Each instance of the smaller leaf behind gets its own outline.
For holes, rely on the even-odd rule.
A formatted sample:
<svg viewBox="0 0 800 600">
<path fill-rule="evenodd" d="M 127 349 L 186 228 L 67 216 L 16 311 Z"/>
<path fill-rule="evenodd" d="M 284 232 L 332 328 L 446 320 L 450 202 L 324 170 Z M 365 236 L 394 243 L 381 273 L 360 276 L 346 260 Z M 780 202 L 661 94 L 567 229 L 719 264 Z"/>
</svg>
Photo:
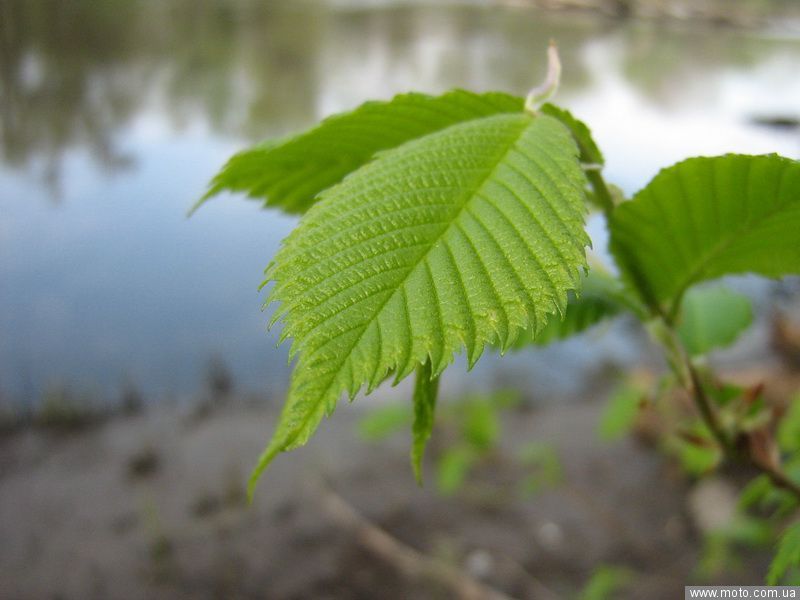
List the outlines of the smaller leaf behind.
<svg viewBox="0 0 800 600">
<path fill-rule="evenodd" d="M 263 143 L 234 155 L 212 181 L 208 191 L 192 210 L 196 210 L 208 199 L 224 191 L 243 192 L 249 197 L 264 200 L 264 207 L 278 207 L 291 214 L 302 214 L 315 203 L 319 194 L 371 160 L 377 152 L 397 147 L 406 142 L 459 123 L 502 113 L 520 113 L 523 107 L 523 99 L 497 92 L 479 94 L 457 89 L 436 97 L 418 93 L 401 94 L 388 101 L 370 101 L 349 112 L 333 115 L 306 132 Z"/>
<path fill-rule="evenodd" d="M 769 568 L 767 579 L 767 585 L 777 585 L 790 568 L 800 566 L 800 521 L 789 527 L 784 533 L 779 543 L 777 552 Z"/>
<path fill-rule="evenodd" d="M 437 467 L 437 488 L 441 494 L 446 495 L 454 494 L 462 488 L 470 471 L 478 461 L 480 455 L 474 448 L 466 444 L 459 444 L 446 450 L 439 460 Z"/>
<path fill-rule="evenodd" d="M 628 568 L 609 565 L 599 565 L 592 573 L 590 578 L 578 596 L 578 600 L 605 600 L 616 597 L 628 586 L 629 586 L 634 578 L 634 574 Z"/>
<path fill-rule="evenodd" d="M 375 442 L 383 440 L 400 431 L 405 431 L 412 425 L 413 417 L 411 408 L 405 403 L 398 402 L 375 408 L 369 411 L 357 424 L 357 432 L 360 438 L 366 441 Z"/>
<path fill-rule="evenodd" d="M 427 441 L 431 434 L 434 422 L 435 408 L 438 392 L 438 377 L 433 377 L 431 361 L 427 361 L 416 368 L 416 378 L 413 396 L 414 413 L 413 434 L 413 442 L 411 454 L 412 467 L 417 481 L 422 486 L 422 460 Z"/>
<path fill-rule="evenodd" d="M 580 159 L 582 163 L 602 166 L 605 162 L 602 153 L 594 140 L 588 127 L 585 123 L 574 117 L 569 111 L 549 103 L 544 105 L 540 109 L 541 112 L 557 119 L 568 128 L 578 146 L 580 154 Z"/>
<path fill-rule="evenodd" d="M 569 130 L 580 151 L 580 160 L 584 167 L 591 189 L 587 194 L 587 201 L 609 215 L 619 201 L 601 176 L 600 172 L 604 164 L 604 158 L 600 150 L 595 142 L 587 125 L 573 116 L 569 111 L 550 104 L 546 104 L 541 107 L 541 112 L 557 119 Z"/>
<path fill-rule="evenodd" d="M 692 289 L 686 295 L 682 304 L 682 314 L 678 328 L 678 334 L 686 350 L 693 356 L 705 354 L 716 348 L 721 348 L 731 345 L 752 322 L 752 307 L 749 298 L 722 286 Z"/>
<path fill-rule="evenodd" d="M 642 391 L 630 385 L 625 385 L 614 391 L 602 413 L 598 429 L 599 438 L 603 441 L 615 441 L 620 439 L 628 433 L 633 427 L 640 410 L 640 406 L 642 402 Z"/>
</svg>

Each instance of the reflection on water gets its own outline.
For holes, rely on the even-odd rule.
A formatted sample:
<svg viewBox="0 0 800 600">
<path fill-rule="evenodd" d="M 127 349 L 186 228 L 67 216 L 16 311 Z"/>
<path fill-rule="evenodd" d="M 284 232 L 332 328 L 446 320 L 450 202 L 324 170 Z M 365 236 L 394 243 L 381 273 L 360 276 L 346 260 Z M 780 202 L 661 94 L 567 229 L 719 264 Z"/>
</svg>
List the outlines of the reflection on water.
<svg viewBox="0 0 800 600">
<path fill-rule="evenodd" d="M 238 200 L 218 199 L 187 221 L 183 214 L 227 155 L 250 142 L 303 127 L 329 113 L 349 108 L 366 99 L 413 89 L 436 92 L 457 86 L 478 90 L 493 88 L 522 93 L 542 76 L 544 48 L 551 37 L 559 42 L 566 75 L 558 100 L 591 123 L 608 157 L 608 175 L 630 193 L 664 164 L 690 154 L 732 151 L 800 154 L 800 134 L 795 130 L 774 131 L 752 124 L 752 116 L 796 116 L 800 102 L 800 42 L 725 30 L 671 29 L 571 15 L 554 16 L 518 8 L 415 6 L 376 9 L 334 8 L 320 3 L 189 0 L 126 2 L 0 0 L 0 397 L 34 398 L 49 384 L 64 382 L 107 392 L 133 380 L 150 394 L 185 394 L 196 388 L 210 356 L 224 356 L 242 388 L 281 387 L 286 371 L 284 349 L 274 350 L 275 334 L 265 334 L 256 285 L 269 258 L 294 221 Z M 582 344 L 562 346 L 535 358 L 534 377 L 566 353 L 580 360 Z M 622 359 L 632 350 L 611 338 L 605 354 Z M 593 235 L 602 246 L 603 230 L 594 226 Z"/>
</svg>

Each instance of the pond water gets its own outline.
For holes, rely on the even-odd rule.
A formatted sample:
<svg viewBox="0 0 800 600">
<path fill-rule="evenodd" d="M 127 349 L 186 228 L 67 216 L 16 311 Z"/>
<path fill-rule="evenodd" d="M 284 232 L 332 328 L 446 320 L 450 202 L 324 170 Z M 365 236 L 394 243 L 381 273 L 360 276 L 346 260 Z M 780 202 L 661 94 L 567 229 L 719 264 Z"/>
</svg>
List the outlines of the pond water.
<svg viewBox="0 0 800 600">
<path fill-rule="evenodd" d="M 201 388 L 210 360 L 224 360 L 240 389 L 277 390 L 286 385 L 286 348 L 275 348 L 277 332 L 266 333 L 258 288 L 265 265 L 295 221 L 236 197 L 219 197 L 188 220 L 185 213 L 229 154 L 253 142 L 308 126 L 328 114 L 411 89 L 435 93 L 457 86 L 477 90 L 499 89 L 522 94 L 543 76 L 545 47 L 551 37 L 558 42 L 565 70 L 558 101 L 589 123 L 607 157 L 607 177 L 628 192 L 634 191 L 662 166 L 692 154 L 777 152 L 800 158 L 800 131 L 768 128 L 753 122 L 759 116 L 800 116 L 800 40 L 783 32 L 755 32 L 609 20 L 585 15 L 549 15 L 531 9 L 470 4 L 378 6 L 292 2 L 261 4 L 249 1 L 71 2 L 1 2 L 0 24 L 0 395 L 7 402 L 32 402 L 50 386 L 69 386 L 109 398 L 125 385 L 135 385 L 152 397 L 186 396 Z M 559 360 L 579 360 L 587 344 L 579 342 L 524 357 L 530 377 L 546 380 Z M 603 357 L 624 357 L 636 351 L 610 335 Z M 603 228 L 594 223 L 591 230 L 599 249 L 604 244 Z M 497 377 L 491 360 L 481 376 Z"/>
</svg>

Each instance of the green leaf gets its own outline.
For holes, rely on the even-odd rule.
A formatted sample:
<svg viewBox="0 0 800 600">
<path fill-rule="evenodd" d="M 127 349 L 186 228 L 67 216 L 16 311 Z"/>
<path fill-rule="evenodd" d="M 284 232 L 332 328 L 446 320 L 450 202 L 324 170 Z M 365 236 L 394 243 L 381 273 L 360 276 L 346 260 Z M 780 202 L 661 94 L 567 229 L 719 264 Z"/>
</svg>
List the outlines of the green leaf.
<svg viewBox="0 0 800 600">
<path fill-rule="evenodd" d="M 598 431 L 600 439 L 604 441 L 612 441 L 620 439 L 630 431 L 634 424 L 639 411 L 642 400 L 642 392 L 634 387 L 623 386 L 612 394 L 601 416 Z"/>
<path fill-rule="evenodd" d="M 546 104 L 539 109 L 544 113 L 556 118 L 569 129 L 580 151 L 580 159 L 586 169 L 587 177 L 592 188 L 587 194 L 587 201 L 598 209 L 608 212 L 612 211 L 614 206 L 618 203 L 614 196 L 615 190 L 607 186 L 600 173 L 605 161 L 603 156 L 595 142 L 588 127 L 581 121 L 577 119 L 569 112 L 551 104 Z"/>
<path fill-rule="evenodd" d="M 751 480 L 742 490 L 739 495 L 738 503 L 737 503 L 739 510 L 743 511 L 758 506 L 764 506 L 766 501 L 774 488 L 772 483 L 767 475 L 759 475 Z"/>
<path fill-rule="evenodd" d="M 521 488 L 524 493 L 529 496 L 536 494 L 546 488 L 555 486 L 563 481 L 563 469 L 556 448 L 550 444 L 538 442 L 532 442 L 523 446 L 519 453 L 519 460 L 524 466 L 527 473 L 521 483 Z"/>
<path fill-rule="evenodd" d="M 752 322 L 752 307 L 749 298 L 721 286 L 693 289 L 687 292 L 682 304 L 682 314 L 678 328 L 678 335 L 689 354 L 694 356 L 705 354 L 714 349 L 725 347 L 733 343 Z"/>
<path fill-rule="evenodd" d="M 667 438 L 666 449 L 675 455 L 686 472 L 693 475 L 702 475 L 708 473 L 717 466 L 722 458 L 721 450 L 712 440 L 710 432 L 706 426 L 699 421 L 684 431 L 687 435 L 682 437 L 677 435 Z M 693 438 L 697 441 L 690 441 L 686 438 Z"/>
<path fill-rule="evenodd" d="M 746 515 L 737 515 L 730 524 L 725 527 L 724 535 L 731 541 L 742 546 L 755 547 L 764 546 L 772 544 L 775 537 L 775 531 L 773 526 L 768 519 Z"/>
<path fill-rule="evenodd" d="M 437 487 L 440 493 L 447 495 L 457 492 L 463 485 L 469 472 L 476 463 L 479 457 L 475 450 L 469 446 L 461 445 L 457 445 L 447 450 L 440 459 L 437 466 Z"/>
<path fill-rule="evenodd" d="M 463 402 L 459 408 L 462 412 L 462 423 L 461 432 L 465 441 L 477 450 L 482 452 L 491 448 L 499 436 L 500 430 L 499 412 L 501 408 L 493 403 L 488 398 L 474 397 Z"/>
<path fill-rule="evenodd" d="M 480 94 L 459 90 L 453 90 L 439 97 L 416 93 L 398 95 L 389 101 L 370 101 L 350 112 L 331 116 L 315 127 L 301 134 L 267 142 L 234 155 L 214 178 L 207 193 L 197 204 L 193 211 L 207 200 L 223 191 L 244 192 L 250 197 L 264 200 L 264 207 L 278 207 L 289 213 L 301 214 L 314 204 L 319 194 L 371 160 L 377 152 L 397 147 L 406 142 L 459 123 L 501 113 L 520 113 L 523 109 L 523 99 L 496 92 Z"/>
<path fill-rule="evenodd" d="M 551 318 L 542 330 L 534 334 L 530 331 L 521 334 L 514 346 L 515 349 L 521 349 L 532 344 L 541 346 L 579 334 L 602 321 L 615 316 L 624 310 L 628 309 L 638 313 L 642 309 L 634 305 L 635 301 L 629 298 L 620 281 L 598 269 L 591 269 L 584 278 L 579 292 L 571 293 L 566 310 L 562 318 Z"/>
<path fill-rule="evenodd" d="M 418 483 L 422 485 L 422 460 L 426 444 L 433 427 L 438 388 L 438 377 L 433 377 L 430 360 L 417 367 L 415 386 L 413 396 L 414 411 L 413 436 L 413 442 L 411 456 L 413 470 Z"/>
<path fill-rule="evenodd" d="M 357 429 L 359 436 L 366 441 L 380 441 L 401 430 L 405 430 L 413 421 L 412 410 L 404 403 L 395 403 L 373 409 L 358 422 Z"/>
<path fill-rule="evenodd" d="M 767 579 L 767 585 L 777 585 L 790 568 L 800 566 L 800 521 L 786 529 L 779 543 L 777 552 L 769 568 Z"/>
<path fill-rule="evenodd" d="M 396 382 L 408 376 L 418 364 L 431 360 L 433 376 L 438 376 L 463 348 L 472 367 L 488 343 L 507 349 L 523 329 L 539 330 L 552 312 L 566 309 L 567 293 L 579 286 L 588 238 L 584 231 L 583 175 L 570 134 L 559 122 L 545 115 L 495 115 L 453 126 L 387 152 L 326 192 L 285 241 L 267 272 L 275 283 L 270 299 L 281 302 L 274 319 L 284 318 L 283 338 L 294 337 L 290 355 L 298 357 L 284 410 L 274 436 L 260 460 L 252 482 L 278 453 L 304 444 L 325 414 L 330 414 L 343 393 L 352 399 L 363 386 L 369 393 L 393 371 Z"/>
<path fill-rule="evenodd" d="M 800 272 L 800 163 L 774 155 L 756 156 L 726 155 L 718 157 L 689 159 L 662 171 L 629 202 L 621 204 L 614 212 L 611 222 L 611 249 L 626 277 L 639 288 L 650 306 L 663 310 L 662 302 L 669 301 L 669 314 L 676 316 L 683 293 L 692 284 L 730 274 L 752 272 L 772 278 Z"/>
<path fill-rule="evenodd" d="M 540 108 L 541 112 L 557 119 L 569 129 L 579 149 L 581 162 L 584 163 L 602 166 L 605 162 L 603 155 L 595 142 L 587 125 L 573 116 L 570 112 L 557 106 L 547 103 Z"/>
<path fill-rule="evenodd" d="M 579 600 L 608 600 L 619 597 L 621 591 L 633 581 L 634 575 L 632 571 L 624 567 L 620 567 L 608 565 L 600 565 L 593 571 L 589 580 L 578 596 Z"/>
</svg>

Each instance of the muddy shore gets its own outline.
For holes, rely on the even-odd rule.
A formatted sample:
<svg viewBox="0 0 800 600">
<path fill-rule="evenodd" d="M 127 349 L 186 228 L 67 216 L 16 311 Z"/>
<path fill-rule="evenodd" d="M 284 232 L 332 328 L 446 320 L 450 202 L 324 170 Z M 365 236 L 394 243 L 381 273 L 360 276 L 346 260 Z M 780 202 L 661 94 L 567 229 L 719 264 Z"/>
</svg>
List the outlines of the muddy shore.
<svg viewBox="0 0 800 600">
<path fill-rule="evenodd" d="M 252 507 L 245 502 L 244 482 L 276 415 L 260 401 L 233 402 L 202 412 L 159 408 L 135 416 L 117 417 L 88 430 L 70 434 L 27 429 L 2 437 L 0 452 L 0 598 L 337 598 L 451 598 L 455 591 L 449 577 L 474 582 L 512 598 L 574 597 L 600 565 L 621 566 L 633 575 L 626 597 L 673 598 L 695 574 L 702 541 L 687 499 L 695 485 L 658 454 L 632 439 L 601 444 L 596 432 L 602 397 L 536 408 L 518 408 L 505 415 L 503 441 L 495 459 L 477 472 L 472 488 L 444 497 L 430 483 L 421 489 L 414 484 L 407 458 L 408 438 L 402 433 L 379 443 L 366 443 L 353 433 L 364 408 L 343 406 L 306 448 L 279 459 L 261 483 Z M 563 469 L 563 482 L 528 498 L 512 492 L 519 475 L 508 456 L 530 439 L 553 445 Z M 736 582 L 760 583 L 766 558 L 754 556 L 737 575 Z M 403 552 L 417 553 L 417 564 L 369 542 L 376 530 Z M 444 577 L 418 566 L 432 563 L 442 568 Z"/>
</svg>

